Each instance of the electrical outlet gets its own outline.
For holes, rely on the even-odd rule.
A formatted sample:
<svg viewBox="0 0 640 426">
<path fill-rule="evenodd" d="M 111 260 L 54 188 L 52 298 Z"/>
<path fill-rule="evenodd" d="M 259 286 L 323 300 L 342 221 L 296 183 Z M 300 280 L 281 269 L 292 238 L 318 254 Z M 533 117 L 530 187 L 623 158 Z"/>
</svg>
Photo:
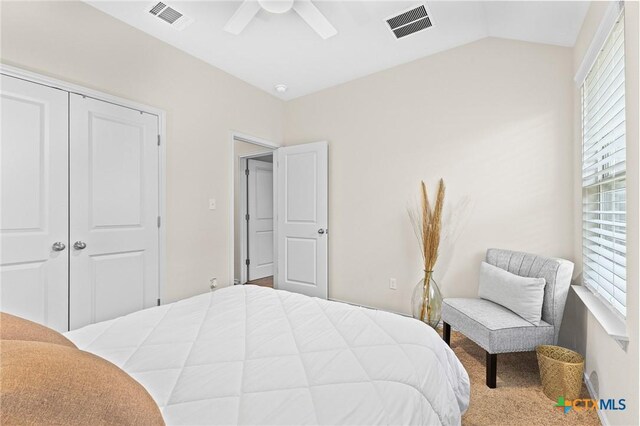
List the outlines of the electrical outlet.
<svg viewBox="0 0 640 426">
<path fill-rule="evenodd" d="M 389 288 L 392 290 L 396 290 L 397 288 L 397 283 L 395 278 L 390 278 L 389 281 Z"/>
<path fill-rule="evenodd" d="M 217 277 L 216 279 L 215 277 L 210 279 L 210 291 L 214 291 L 217 286 Z"/>
</svg>

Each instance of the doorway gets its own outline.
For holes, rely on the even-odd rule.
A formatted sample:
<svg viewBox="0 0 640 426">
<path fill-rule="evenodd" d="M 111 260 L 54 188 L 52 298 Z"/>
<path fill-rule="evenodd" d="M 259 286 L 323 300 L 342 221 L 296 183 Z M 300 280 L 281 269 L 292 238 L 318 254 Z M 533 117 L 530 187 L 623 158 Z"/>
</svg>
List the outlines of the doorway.
<svg viewBox="0 0 640 426">
<path fill-rule="evenodd" d="M 244 214 L 244 227 L 246 238 L 240 241 L 245 244 L 243 251 L 248 254 L 244 266 L 246 269 L 247 283 L 269 287 L 273 287 L 275 264 L 274 235 L 274 223 L 273 158 L 273 153 L 245 158 L 246 199 Z"/>
<path fill-rule="evenodd" d="M 235 284 L 255 284 L 326 299 L 328 295 L 328 143 L 323 141 L 282 147 L 265 141 L 231 133 L 233 172 L 231 228 L 232 232 L 230 272 Z"/>
<path fill-rule="evenodd" d="M 262 141 L 257 141 L 243 137 L 235 137 L 233 142 L 234 160 L 234 228 L 233 275 L 235 284 L 255 284 L 273 287 L 275 254 L 274 246 L 273 173 L 273 156 L 276 146 L 271 146 Z"/>
</svg>

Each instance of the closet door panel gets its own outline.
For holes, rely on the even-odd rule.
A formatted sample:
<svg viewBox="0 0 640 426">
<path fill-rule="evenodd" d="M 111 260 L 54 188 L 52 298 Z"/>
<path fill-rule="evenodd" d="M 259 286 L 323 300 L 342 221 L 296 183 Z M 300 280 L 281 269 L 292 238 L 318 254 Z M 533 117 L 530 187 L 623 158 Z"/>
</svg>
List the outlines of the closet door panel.
<svg viewBox="0 0 640 426">
<path fill-rule="evenodd" d="M 68 331 L 68 93 L 41 85 L 2 75 L 0 95 L 1 126 L 0 167 L 0 238 L 1 242 L 0 261 L 0 310 L 32 320 L 60 331 Z"/>
<path fill-rule="evenodd" d="M 157 143 L 158 121 L 156 116 L 88 98 L 71 95 L 70 178 L 71 257 L 70 262 L 71 328 L 110 319 L 157 304 L 159 285 L 158 278 L 158 148 Z"/>
</svg>

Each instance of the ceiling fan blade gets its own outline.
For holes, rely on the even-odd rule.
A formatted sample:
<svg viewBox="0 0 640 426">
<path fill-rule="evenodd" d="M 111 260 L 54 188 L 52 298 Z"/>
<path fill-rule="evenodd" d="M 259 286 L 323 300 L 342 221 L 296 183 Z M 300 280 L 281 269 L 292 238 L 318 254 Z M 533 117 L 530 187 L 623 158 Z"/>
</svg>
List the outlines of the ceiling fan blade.
<svg viewBox="0 0 640 426">
<path fill-rule="evenodd" d="M 324 39 L 329 38 L 337 34 L 337 30 L 335 28 L 317 8 L 310 0 L 296 0 L 293 6 L 293 8 L 307 23 L 310 26 Z"/>
<path fill-rule="evenodd" d="M 259 4 L 256 0 L 245 0 L 239 7 L 234 14 L 225 25 L 224 30 L 228 32 L 236 35 L 240 34 L 261 8 Z"/>
</svg>

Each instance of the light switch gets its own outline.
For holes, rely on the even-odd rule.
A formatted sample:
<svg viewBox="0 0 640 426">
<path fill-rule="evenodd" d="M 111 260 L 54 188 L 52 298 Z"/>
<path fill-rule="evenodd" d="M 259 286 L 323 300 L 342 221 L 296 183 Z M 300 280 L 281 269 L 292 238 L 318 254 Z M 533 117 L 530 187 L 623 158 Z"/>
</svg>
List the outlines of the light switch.
<svg viewBox="0 0 640 426">
<path fill-rule="evenodd" d="M 216 208 L 216 200 L 212 198 L 213 199 L 209 199 L 209 209 L 211 210 L 215 210 Z"/>
</svg>

